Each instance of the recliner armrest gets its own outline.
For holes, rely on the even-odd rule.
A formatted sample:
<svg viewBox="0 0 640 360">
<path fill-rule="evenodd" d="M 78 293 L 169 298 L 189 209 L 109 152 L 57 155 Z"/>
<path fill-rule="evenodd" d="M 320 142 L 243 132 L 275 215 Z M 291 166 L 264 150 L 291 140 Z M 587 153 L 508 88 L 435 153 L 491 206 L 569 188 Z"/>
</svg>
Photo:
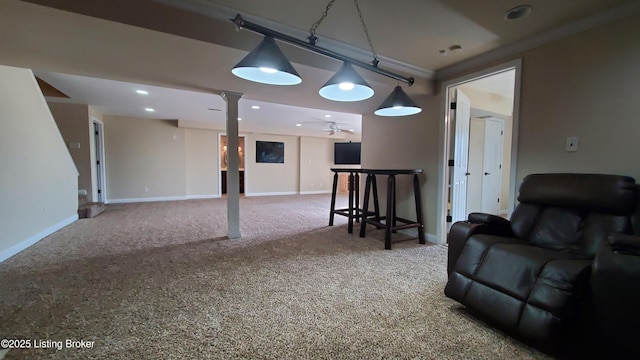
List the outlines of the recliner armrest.
<svg viewBox="0 0 640 360">
<path fill-rule="evenodd" d="M 448 259 L 447 270 L 449 275 L 452 273 L 456 262 L 461 253 L 468 238 L 474 234 L 491 234 L 501 236 L 513 236 L 509 220 L 493 215 L 481 213 L 471 213 L 468 217 L 469 221 L 458 221 L 452 225 L 447 237 L 448 247 Z"/>
<path fill-rule="evenodd" d="M 619 233 L 615 233 L 608 236 L 608 243 L 614 253 L 629 255 L 640 256 L 640 236 Z"/>
<path fill-rule="evenodd" d="M 497 231 L 501 233 L 505 232 L 510 235 L 511 233 L 511 225 L 510 221 L 502 217 L 491 214 L 474 212 L 468 215 L 468 221 L 472 223 L 479 224 L 485 224 L 490 225 L 491 229 Z"/>
<path fill-rule="evenodd" d="M 482 229 L 486 225 L 480 224 L 474 224 L 468 221 L 458 221 L 452 225 L 448 234 L 447 233 L 448 253 L 447 271 L 449 276 L 452 273 L 456 262 L 461 253 L 468 238 L 473 234 Z"/>
<path fill-rule="evenodd" d="M 511 226 L 511 222 L 508 220 L 499 216 L 483 213 L 470 213 L 468 216 L 468 221 L 471 223 L 484 225 L 483 232 L 484 233 L 500 236 L 507 236 L 511 237 L 514 236 Z"/>
</svg>

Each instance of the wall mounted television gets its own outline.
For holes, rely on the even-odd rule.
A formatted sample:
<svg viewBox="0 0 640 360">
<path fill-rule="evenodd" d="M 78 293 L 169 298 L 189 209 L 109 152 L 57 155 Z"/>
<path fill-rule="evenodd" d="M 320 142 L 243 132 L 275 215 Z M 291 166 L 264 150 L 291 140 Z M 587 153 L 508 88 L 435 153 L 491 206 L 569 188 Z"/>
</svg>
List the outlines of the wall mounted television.
<svg viewBox="0 0 640 360">
<path fill-rule="evenodd" d="M 357 165 L 361 164 L 361 142 L 335 142 L 334 145 L 334 163 L 340 165 Z"/>
<path fill-rule="evenodd" d="M 284 143 L 282 142 L 256 141 L 256 163 L 284 163 Z"/>
</svg>

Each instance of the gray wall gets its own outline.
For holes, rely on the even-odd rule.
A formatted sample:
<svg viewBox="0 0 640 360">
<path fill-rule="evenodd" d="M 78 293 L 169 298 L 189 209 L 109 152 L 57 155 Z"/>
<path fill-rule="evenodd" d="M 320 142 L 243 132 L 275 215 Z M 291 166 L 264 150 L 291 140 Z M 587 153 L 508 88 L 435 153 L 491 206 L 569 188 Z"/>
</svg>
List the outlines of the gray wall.
<svg viewBox="0 0 640 360">
<path fill-rule="evenodd" d="M 636 100 L 640 92 L 640 27 L 640 14 L 572 36 L 449 77 L 454 78 L 517 58 L 522 58 L 522 86 L 518 153 L 516 175 L 518 184 L 527 174 L 541 172 L 588 172 L 626 174 L 640 180 L 640 162 L 636 145 L 640 131 L 640 111 Z M 390 120 L 370 115 L 363 116 L 363 167 L 417 167 L 426 169 L 423 202 L 425 209 L 426 228 L 431 240 L 435 240 L 438 209 L 437 198 L 437 179 L 439 168 L 439 135 L 442 124 L 439 113 L 442 93 L 419 100 L 424 112 L 410 117 Z M 579 136 L 579 150 L 573 154 L 564 151 L 565 137 Z M 397 208 L 401 216 L 411 215 L 413 206 L 404 193 Z"/>
<path fill-rule="evenodd" d="M 2 234 L 0 238 L 0 262 L 38 241 L 44 237 L 77 219 L 77 195 L 78 173 L 66 146 L 32 73 L 30 70 L 10 67 L 0 65 L 0 185 L 0 227 Z"/>
</svg>

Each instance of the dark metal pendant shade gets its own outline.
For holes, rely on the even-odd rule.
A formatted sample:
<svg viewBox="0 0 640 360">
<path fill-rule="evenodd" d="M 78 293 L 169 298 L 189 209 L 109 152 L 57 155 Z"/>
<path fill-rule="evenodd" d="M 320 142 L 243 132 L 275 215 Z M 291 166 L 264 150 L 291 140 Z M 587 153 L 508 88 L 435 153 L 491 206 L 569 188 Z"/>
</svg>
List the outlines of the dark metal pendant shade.
<svg viewBox="0 0 640 360">
<path fill-rule="evenodd" d="M 284 55 L 275 42 L 273 37 L 269 36 L 265 36 L 261 43 L 244 58 L 232 69 L 232 73 L 237 76 L 244 79 L 265 84 L 280 85 L 295 85 L 301 83 L 302 79 L 294 68 Z"/>
<path fill-rule="evenodd" d="M 319 94 L 323 97 L 330 100 L 347 102 L 364 100 L 369 98 L 374 95 L 374 91 L 370 86 L 358 72 L 353 67 L 350 63 L 344 62 L 340 70 L 326 82 L 324 86 L 319 90 Z"/>
<path fill-rule="evenodd" d="M 380 116 L 403 116 L 417 114 L 423 110 L 404 92 L 400 86 L 396 86 L 392 92 L 374 113 Z"/>
</svg>

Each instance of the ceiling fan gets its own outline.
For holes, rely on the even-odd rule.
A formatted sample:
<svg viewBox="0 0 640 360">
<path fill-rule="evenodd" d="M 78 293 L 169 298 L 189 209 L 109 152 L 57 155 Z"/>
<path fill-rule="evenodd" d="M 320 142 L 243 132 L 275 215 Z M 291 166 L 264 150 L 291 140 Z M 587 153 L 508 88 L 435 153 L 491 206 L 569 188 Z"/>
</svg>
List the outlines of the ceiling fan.
<svg viewBox="0 0 640 360">
<path fill-rule="evenodd" d="M 341 128 L 340 124 L 339 124 L 335 122 L 330 122 L 328 128 L 321 129 L 324 131 L 329 132 L 329 135 L 333 135 L 340 132 L 346 132 L 344 133 L 354 134 L 354 131 L 351 129 L 345 129 Z"/>
</svg>

